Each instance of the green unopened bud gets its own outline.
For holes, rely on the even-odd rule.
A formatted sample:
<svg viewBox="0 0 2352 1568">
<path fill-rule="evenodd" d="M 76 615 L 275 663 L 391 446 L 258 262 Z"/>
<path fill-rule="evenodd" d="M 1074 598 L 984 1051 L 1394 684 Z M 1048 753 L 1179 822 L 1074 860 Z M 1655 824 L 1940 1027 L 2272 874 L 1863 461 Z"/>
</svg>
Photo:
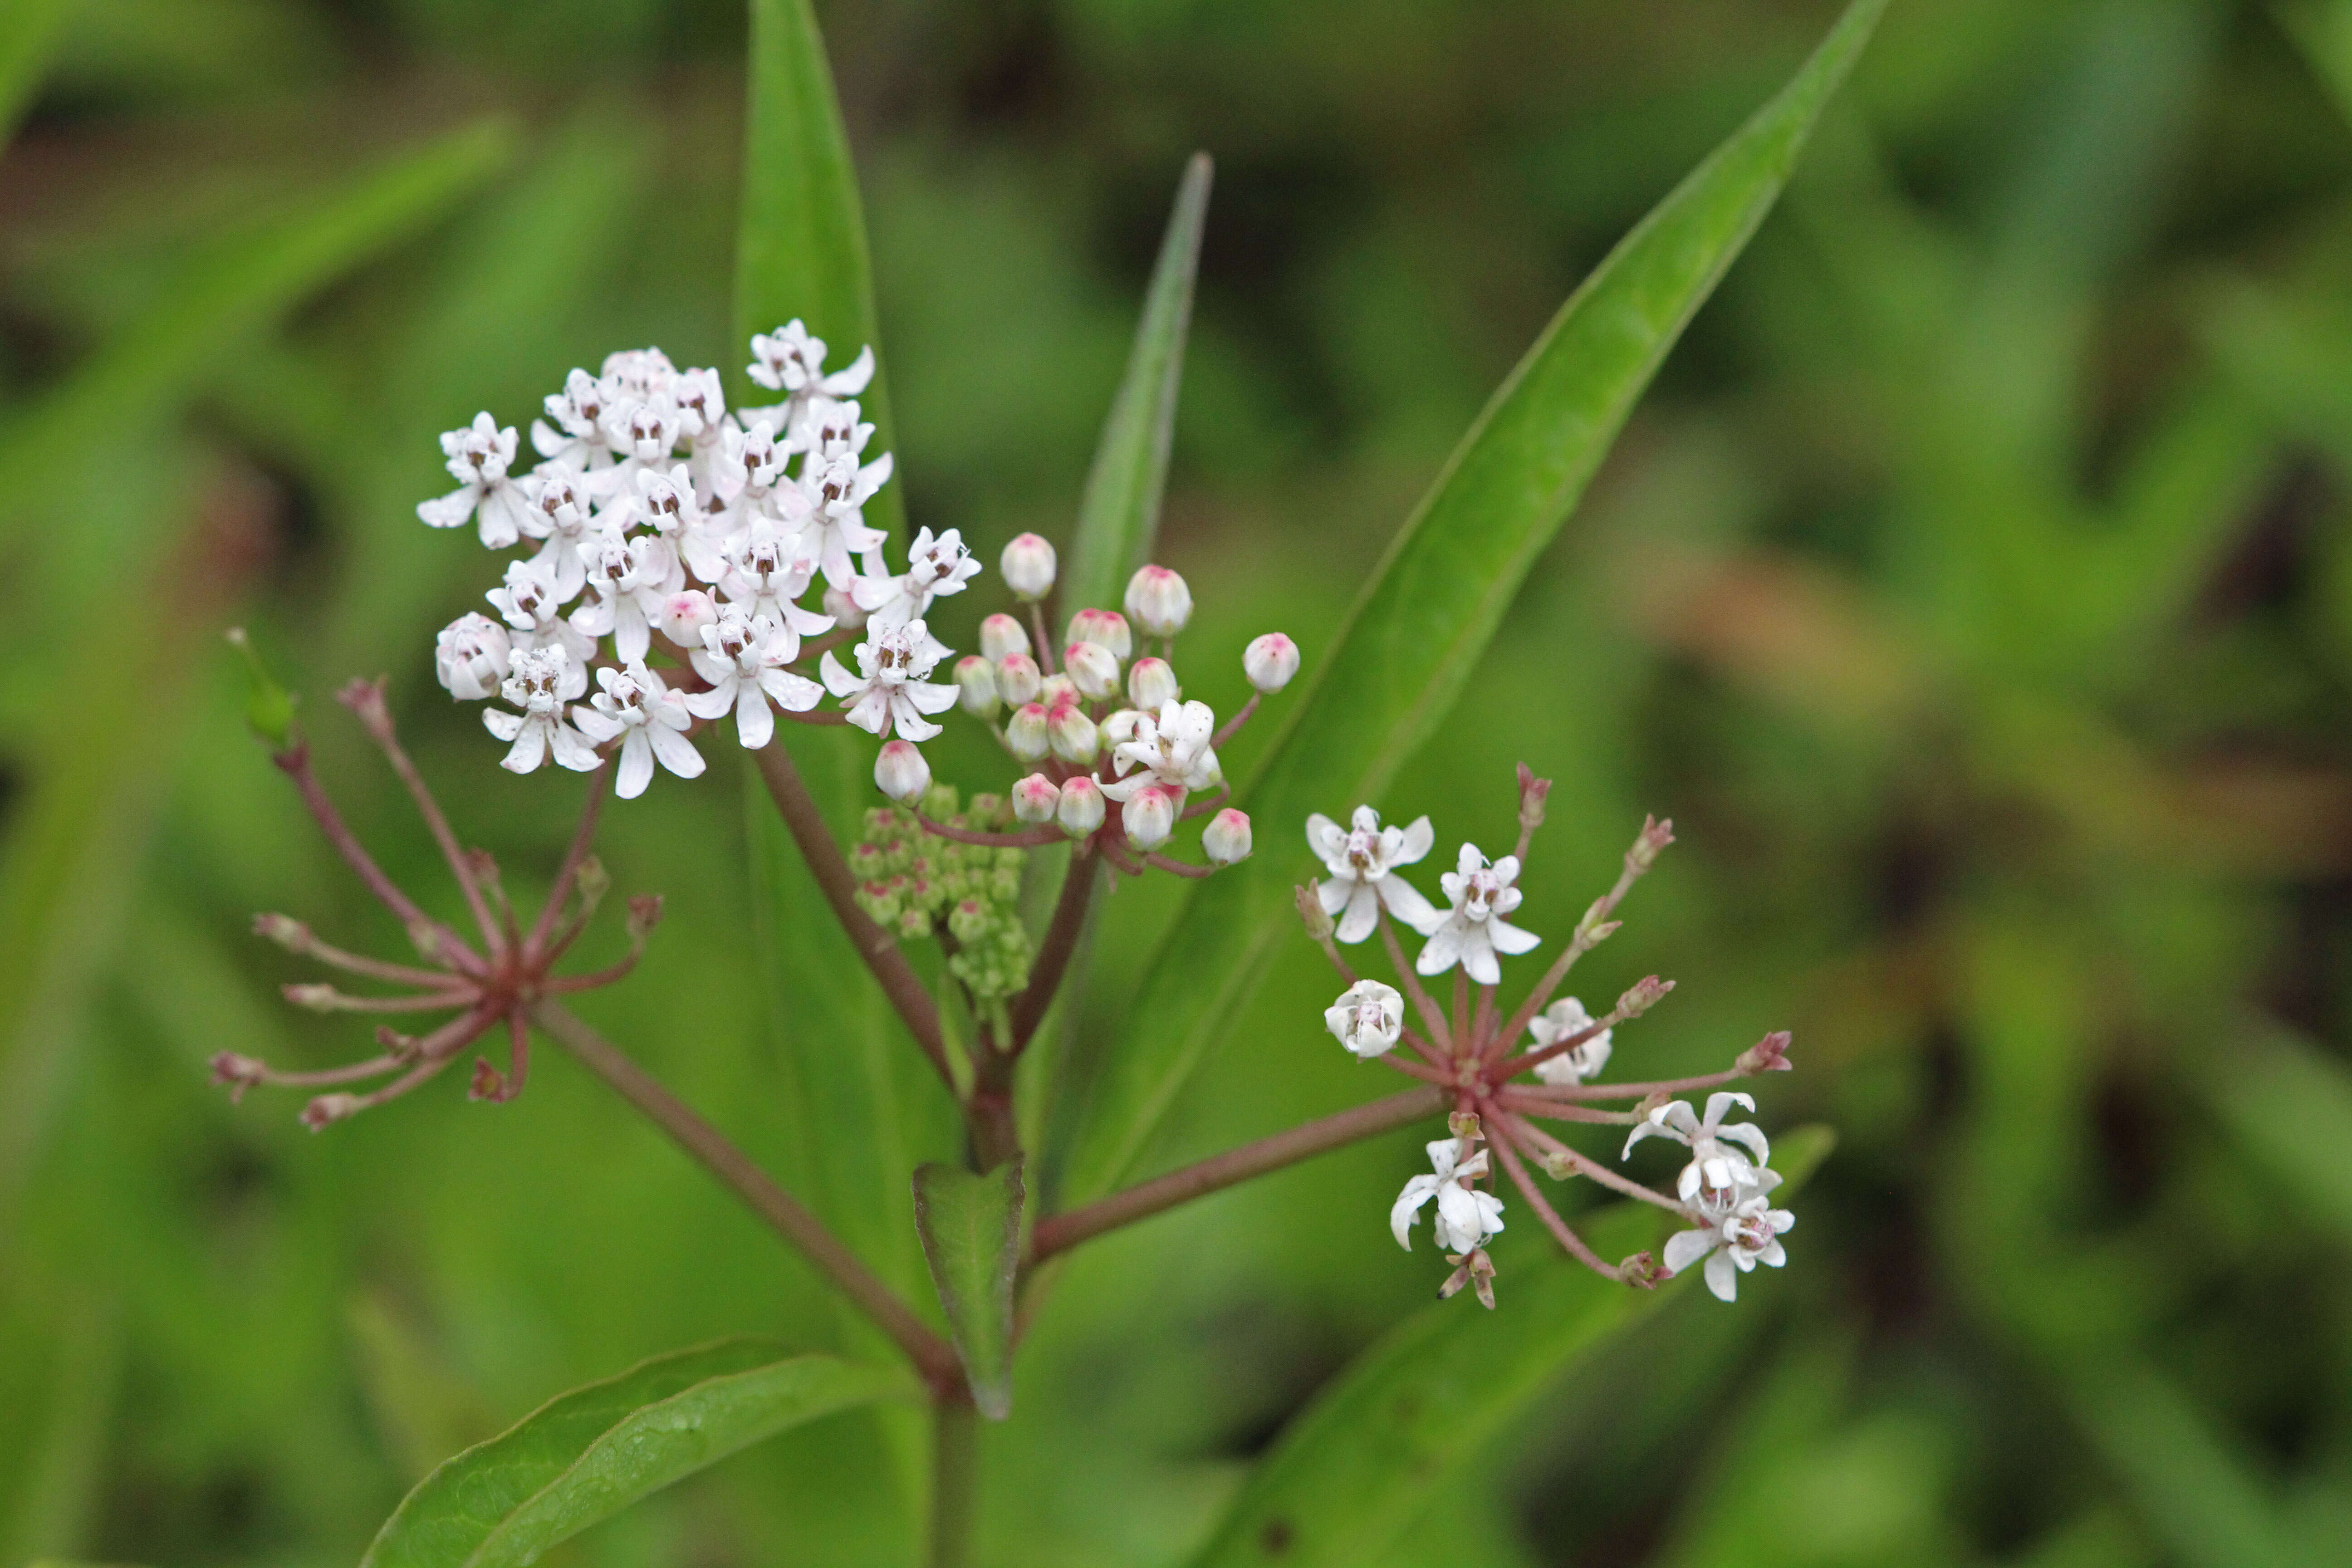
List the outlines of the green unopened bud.
<svg viewBox="0 0 2352 1568">
<path fill-rule="evenodd" d="M 905 909 L 898 921 L 898 934 L 905 940 L 919 940 L 931 935 L 932 922 L 929 911 L 919 907 Z"/>
<path fill-rule="evenodd" d="M 1663 849 L 1674 842 L 1671 819 L 1663 821 L 1651 816 L 1645 816 L 1644 828 L 1626 855 L 1627 865 L 1636 871 L 1646 871 L 1655 861 Z"/>
<path fill-rule="evenodd" d="M 246 715 L 250 729 L 276 752 L 291 751 L 297 743 L 295 722 L 296 697 L 278 683 L 266 668 L 244 627 L 229 628 L 226 640 L 241 654 L 247 676 Z"/>
<path fill-rule="evenodd" d="M 1567 1181 L 1576 1173 L 1573 1159 L 1564 1151 L 1556 1149 L 1549 1150 L 1538 1149 L 1536 1152 L 1536 1162 L 1546 1174 L 1558 1181 Z"/>
<path fill-rule="evenodd" d="M 1317 881 L 1311 880 L 1307 884 L 1294 889 L 1295 906 L 1309 938 L 1318 943 L 1331 941 L 1335 928 L 1332 919 L 1322 908 Z"/>
<path fill-rule="evenodd" d="M 949 930 L 959 942 L 970 943 L 977 942 L 984 932 L 988 924 L 989 913 L 985 906 L 977 899 L 967 899 L 952 906 L 947 919 Z"/>
<path fill-rule="evenodd" d="M 590 854 L 583 859 L 575 874 L 575 884 L 583 906 L 583 912 L 593 912 L 611 889 L 613 878 L 599 858 Z"/>
<path fill-rule="evenodd" d="M 660 895 L 643 894 L 631 897 L 628 903 L 627 934 L 632 943 L 642 942 L 661 920 L 664 912 L 664 900 Z"/>
</svg>

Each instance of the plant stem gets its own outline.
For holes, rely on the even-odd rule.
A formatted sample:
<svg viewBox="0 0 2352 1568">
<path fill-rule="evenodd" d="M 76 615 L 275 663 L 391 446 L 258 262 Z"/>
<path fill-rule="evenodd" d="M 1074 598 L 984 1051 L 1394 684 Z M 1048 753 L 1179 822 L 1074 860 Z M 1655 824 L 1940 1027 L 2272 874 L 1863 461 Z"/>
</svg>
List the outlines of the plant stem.
<svg viewBox="0 0 2352 1568">
<path fill-rule="evenodd" d="M 1039 1222 L 1032 1234 L 1028 1262 L 1033 1265 L 1106 1232 L 1155 1215 L 1189 1200 L 1443 1110 L 1451 1101 L 1446 1091 L 1433 1087 L 1414 1089 L 1364 1104 L 1226 1152 Z"/>
<path fill-rule="evenodd" d="M 1085 930 L 1087 910 L 1098 878 L 1092 858 L 1091 840 L 1076 844 L 1053 913 L 1025 988 L 1015 1000 L 1011 1015 L 1007 1050 L 1016 1055 L 1023 1051 L 1043 1020 L 1059 989 Z"/>
<path fill-rule="evenodd" d="M 484 961 L 447 926 L 426 916 L 380 868 L 341 817 L 310 768 L 307 743 L 299 742 L 286 751 L 273 753 L 272 762 L 294 782 L 304 804 L 328 840 L 374 896 L 414 932 L 430 932 L 444 961 L 466 974 L 479 975 L 488 972 Z"/>
<path fill-rule="evenodd" d="M 855 901 L 855 879 L 792 761 L 781 736 L 752 754 L 772 797 L 824 895 L 881 989 L 945 1084 L 953 1091 L 955 1080 L 933 996 L 916 974 L 891 934 L 871 920 Z"/>
<path fill-rule="evenodd" d="M 585 858 L 600 816 L 611 763 L 609 757 L 589 774 L 583 815 L 524 948 L 528 956 L 536 959 L 547 953 L 550 938 Z"/>
<path fill-rule="evenodd" d="M 532 1019 L 741 1198 L 756 1214 L 824 1274 L 900 1347 L 936 1392 L 944 1394 L 962 1388 L 962 1372 L 954 1350 L 926 1325 L 832 1233 L 721 1133 L 680 1101 L 626 1055 L 560 1003 L 543 998 L 531 1007 Z"/>
<path fill-rule="evenodd" d="M 490 954 L 497 955 L 504 939 L 490 911 L 467 857 L 439 805 L 398 740 L 385 703 L 382 682 L 355 681 L 339 696 L 357 715 L 386 756 L 428 827 L 455 878 Z"/>
<path fill-rule="evenodd" d="M 925 1561 L 929 1568 L 967 1568 L 971 1559 L 971 1538 L 976 1511 L 978 1415 L 971 1400 L 960 1394 L 936 1400 L 933 1406 L 932 1488 L 929 1531 Z"/>
<path fill-rule="evenodd" d="M 1558 1242 L 1573 1258 L 1611 1279 L 1622 1279 L 1621 1269 L 1601 1260 L 1549 1205 L 1523 1165 L 1509 1139 L 1507 1129 L 1497 1125 L 1488 1142 L 1515 1184 Z"/>
<path fill-rule="evenodd" d="M 1382 905 L 1377 913 L 1378 926 L 1385 948 L 1402 988 L 1441 1048 L 1450 1054 L 1454 1047 L 1454 1037 L 1442 1011 L 1420 983 L 1414 968 L 1407 962 L 1399 941 L 1390 921 L 1386 909 Z"/>
</svg>

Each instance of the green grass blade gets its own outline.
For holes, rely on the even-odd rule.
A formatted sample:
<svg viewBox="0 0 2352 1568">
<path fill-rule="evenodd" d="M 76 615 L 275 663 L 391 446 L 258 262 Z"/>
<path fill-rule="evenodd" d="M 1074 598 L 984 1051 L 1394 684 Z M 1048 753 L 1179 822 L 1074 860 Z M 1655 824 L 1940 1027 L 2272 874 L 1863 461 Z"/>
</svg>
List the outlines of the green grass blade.
<svg viewBox="0 0 2352 1568">
<path fill-rule="evenodd" d="M 1777 199 L 1822 107 L 1857 58 L 1885 0 L 1856 0 L 1796 78 L 1655 207 L 1571 297 L 1492 400 L 1375 572 L 1292 721 L 1244 796 L 1264 847 L 1258 857 L 1201 885 L 1160 950 L 1133 1012 L 1133 1030 L 1110 1058 L 1065 1177 L 1066 1201 L 1084 1201 L 1108 1190 L 1131 1171 L 1176 1095 L 1255 982 L 1293 916 L 1286 888 L 1305 863 L 1293 847 L 1308 812 L 1343 813 L 1380 793 L 1451 709 L 1534 562 L 1553 538 L 1664 357 Z"/>
<path fill-rule="evenodd" d="M 1149 289 L 1126 370 L 1101 436 L 1087 480 L 1061 585 L 1064 608 L 1116 607 L 1126 580 L 1150 556 L 1159 522 L 1213 172 L 1208 155 L 1196 153 L 1184 172 Z"/>
<path fill-rule="evenodd" d="M 867 240 L 856 174 L 823 42 L 809 0 L 751 0 L 750 78 L 743 191 L 737 236 L 736 337 L 730 353 L 748 356 L 748 338 L 797 317 L 828 344 L 828 365 L 838 369 L 869 343 L 880 356 Z M 864 416 L 876 426 L 873 451 L 888 450 L 891 436 L 883 365 L 860 399 Z M 864 509 L 866 522 L 898 536 L 904 533 L 900 483 L 887 484 Z M 735 393 L 759 395 L 742 380 L 740 358 L 728 368 Z"/>
<path fill-rule="evenodd" d="M 1278 1563 L 1284 1568 L 1348 1568 L 1373 1561 L 1423 1513 L 1465 1462 L 1526 1410 L 1573 1364 L 1684 1289 L 1687 1274 L 1647 1293 L 1618 1284 L 1555 1255 L 1540 1268 L 1516 1268 L 1496 1280 L 1499 1309 L 1489 1313 L 1465 1299 L 1433 1303 L 1391 1331 L 1340 1374 L 1285 1432 L 1249 1480 L 1192 1568 L 1228 1568 Z M 1614 1258 L 1655 1244 L 1671 1221 L 1648 1206 L 1623 1203 L 1596 1215 L 1584 1233 L 1602 1256 Z M 1790 1189 L 1801 1184 L 1828 1153 L 1832 1140 L 1826 1128 L 1798 1128 L 1775 1146 Z"/>
<path fill-rule="evenodd" d="M 499 1568 L 533 1563 L 542 1552 L 638 1500 L 769 1436 L 836 1411 L 915 1392 L 911 1379 L 898 1371 L 811 1355 L 788 1355 L 773 1343 L 738 1340 L 656 1357 L 618 1376 L 562 1394 L 507 1432 L 446 1462 L 407 1496 L 368 1549 L 361 1568 Z"/>
<path fill-rule="evenodd" d="M 0 0 L 0 146 L 7 142 L 45 73 L 76 0 Z"/>
<path fill-rule="evenodd" d="M 1024 1189 L 1017 1160 L 982 1174 L 936 1162 L 918 1167 L 914 1176 L 916 1222 L 935 1286 L 981 1414 L 1000 1421 L 1010 1413 L 1014 1274 L 1018 1259 Z"/>
</svg>

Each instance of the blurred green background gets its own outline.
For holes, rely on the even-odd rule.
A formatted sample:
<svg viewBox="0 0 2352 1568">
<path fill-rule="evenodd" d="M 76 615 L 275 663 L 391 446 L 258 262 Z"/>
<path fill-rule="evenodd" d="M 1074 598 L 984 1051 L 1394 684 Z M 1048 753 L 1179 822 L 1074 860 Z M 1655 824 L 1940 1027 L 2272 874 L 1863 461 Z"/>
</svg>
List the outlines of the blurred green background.
<svg viewBox="0 0 2352 1568">
<path fill-rule="evenodd" d="M 1766 1125 L 1831 1121 L 1844 1142 L 1803 1200 L 1785 1275 L 1752 1277 L 1735 1309 L 1687 1296 L 1550 1396 L 1391 1564 L 2326 1564 L 2352 1561 L 2352 5 L 2120 0 L 1899 0 L 1783 204 L 1687 336 L 1434 747 L 1383 806 L 1491 846 L 1510 837 L 1515 760 L 1558 778 L 1523 922 L 1557 938 L 1607 880 L 1645 808 L 1675 817 L 1681 840 L 1581 982 L 1590 999 L 1659 970 L 1682 988 L 1616 1047 L 1634 1077 L 1706 1069 L 1772 1026 L 1793 1028 L 1800 1072 L 1763 1086 Z M 243 726 L 220 628 L 240 619 L 303 689 L 321 771 L 394 873 L 431 889 L 432 845 L 329 692 L 384 670 L 427 773 L 525 894 L 551 872 L 580 784 L 500 773 L 495 745 L 432 684 L 430 635 L 488 584 L 481 556 L 412 515 L 444 482 L 434 437 L 482 407 L 520 424 L 569 367 L 641 342 L 726 368 L 743 29 L 730 0 L 0 0 L 0 1564 L 52 1555 L 152 1564 L 346 1563 L 427 1467 L 563 1389 L 693 1340 L 747 1331 L 823 1343 L 838 1331 L 813 1280 L 698 1172 L 561 1058 L 511 1106 L 467 1104 L 459 1078 L 315 1138 L 268 1091 L 231 1106 L 203 1067 L 221 1048 L 319 1066 L 358 1051 L 366 1030 L 278 1003 L 299 966 L 247 935 L 253 910 L 286 908 L 353 946 L 395 952 L 400 934 L 335 868 Z M 852 2 L 820 6 L 866 183 L 903 485 L 912 518 L 994 550 L 1022 528 L 1064 536 L 1181 159 L 1203 146 L 1220 162 L 1161 550 L 1202 605 L 1186 642 L 1193 693 L 1230 707 L 1244 637 L 1279 626 L 1316 658 L 1384 543 L 1491 386 L 1604 248 L 1790 70 L 1832 16 L 1812 0 Z M 1433 1282 L 1382 1224 L 1418 1133 L 1334 1155 L 1095 1246 L 1066 1274 L 985 1454 L 987 1558 L 1030 1568 L 1177 1561 L 1291 1412 Z M 613 809 L 603 843 L 620 889 L 665 892 L 670 914 L 637 978 L 584 1010 L 759 1155 L 801 1182 L 789 1081 L 753 942 L 741 788 L 718 756 L 710 776 Z M 907 1558 L 891 1443 L 869 1417 L 841 1417 L 756 1449 L 560 1550 L 568 1565 L 873 1564 Z M 1194 1086 L 1156 1163 L 1188 1158 L 1381 1090 L 1319 1033 L 1328 979 L 1303 941 Z M 1106 921 L 1089 1019 L 1130 988 L 1175 889 L 1124 889 Z M 1312 869 L 1294 824 L 1259 823 L 1258 851 Z M 1497 1245 L 1501 1296 L 1541 1237 L 1517 1226 Z M 955 601 L 944 630 L 964 647 L 993 593 Z"/>
</svg>

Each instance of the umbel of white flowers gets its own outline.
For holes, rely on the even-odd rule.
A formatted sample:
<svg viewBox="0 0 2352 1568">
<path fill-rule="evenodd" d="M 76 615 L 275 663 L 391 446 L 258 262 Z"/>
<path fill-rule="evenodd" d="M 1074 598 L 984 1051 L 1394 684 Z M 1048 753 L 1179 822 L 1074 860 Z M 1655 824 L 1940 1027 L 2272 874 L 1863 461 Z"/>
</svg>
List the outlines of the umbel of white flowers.
<svg viewBox="0 0 2352 1568">
<path fill-rule="evenodd" d="M 1465 843 L 1440 882 L 1447 906 L 1434 905 L 1405 876 L 1433 849 L 1436 835 L 1427 816 L 1402 827 L 1384 826 L 1374 808 L 1357 806 L 1345 828 L 1319 813 L 1307 818 L 1306 838 L 1328 876 L 1297 890 L 1306 927 L 1349 984 L 1324 1014 L 1325 1027 L 1357 1059 L 1381 1063 L 1440 1089 L 1454 1102 L 1447 1137 L 1426 1144 L 1432 1171 L 1411 1178 L 1390 1210 L 1391 1234 L 1407 1249 L 1421 1213 L 1434 1203 L 1436 1242 L 1454 1268 L 1440 1292 L 1449 1296 L 1468 1286 L 1491 1308 L 1495 1269 L 1485 1245 L 1504 1228 L 1505 1203 L 1491 1188 L 1507 1175 L 1563 1248 L 1598 1271 L 1640 1287 L 1703 1264 L 1707 1289 L 1732 1301 L 1739 1277 L 1759 1264 L 1780 1268 L 1793 1215 L 1769 1202 L 1783 1179 L 1768 1166 L 1769 1145 L 1754 1123 L 1724 1123 L 1732 1107 L 1755 1108 L 1746 1093 L 1714 1092 L 1702 1115 L 1671 1094 L 1788 1068 L 1786 1034 L 1769 1034 L 1722 1072 L 1687 1079 L 1616 1084 L 1599 1081 L 1612 1056 L 1616 1029 L 1659 1003 L 1673 985 L 1651 976 L 1597 1019 L 1575 995 L 1553 997 L 1575 960 L 1617 929 L 1614 909 L 1672 839 L 1671 824 L 1646 822 L 1613 889 L 1592 905 L 1549 970 L 1514 1010 L 1497 1005 L 1502 959 L 1535 952 L 1542 939 L 1506 920 L 1523 900 L 1517 882 L 1549 785 L 1521 768 L 1518 843 L 1514 852 L 1491 862 L 1476 846 Z M 1541 1194 L 1528 1166 L 1560 1181 L 1581 1175 L 1675 1214 L 1692 1226 L 1669 1238 L 1660 1263 L 1643 1253 L 1612 1266 L 1597 1258 Z M 1654 1136 L 1682 1143 L 1689 1154 L 1670 1194 L 1644 1187 L 1552 1137 L 1540 1121 L 1626 1126 L 1625 1155 Z M 1363 943 L 1378 931 L 1398 984 L 1358 975 L 1339 945 Z M 1422 986 L 1421 979 L 1454 974 L 1450 1009 Z M 1418 958 L 1407 959 L 1399 928 L 1422 939 Z"/>
<path fill-rule="evenodd" d="M 455 699 L 485 702 L 484 725 L 509 747 L 503 766 L 527 773 L 546 762 L 585 772 L 612 758 L 619 796 L 641 795 L 658 768 L 689 779 L 705 768 L 692 736 L 730 718 L 744 748 L 771 745 L 778 720 L 845 721 L 877 738 L 877 787 L 919 815 L 933 780 L 919 746 L 941 731 L 936 718 L 956 705 L 990 725 L 1016 763 L 1033 770 L 991 807 L 1009 805 L 1021 830 L 1001 835 L 976 822 L 946 832 L 1009 847 L 1066 837 L 1094 839 L 1117 871 L 1158 868 L 1199 876 L 1251 853 L 1249 818 L 1228 807 L 1217 748 L 1300 668 L 1297 646 L 1277 632 L 1249 643 L 1242 663 L 1255 696 L 1221 729 L 1207 703 L 1186 700 L 1171 656 L 1194 605 L 1181 576 L 1155 563 L 1135 573 L 1119 612 L 1079 607 L 1058 645 L 1047 634 L 1043 603 L 1056 586 L 1054 546 L 1032 533 L 1008 543 L 1000 568 L 1029 620 L 992 614 L 980 626 L 981 651 L 956 663 L 928 621 L 936 601 L 961 594 L 982 569 L 955 530 L 917 531 L 899 571 L 862 510 L 894 471 L 856 400 L 875 374 L 871 350 L 828 374 L 825 345 L 796 321 L 751 339 L 751 380 L 781 397 L 772 405 L 729 410 L 715 371 L 677 368 L 657 348 L 614 353 L 594 375 L 575 368 L 529 431 L 537 463 L 519 473 L 517 433 L 486 413 L 441 438 L 455 490 L 418 506 L 420 519 L 439 529 L 474 524 L 485 547 L 517 552 L 486 597 L 495 615 L 467 614 L 438 634 L 436 674 Z M 1201 835 L 1205 868 L 1159 855 L 1181 820 L 1214 813 Z M 1137 629 L 1158 648 L 1138 658 Z M 830 694 L 838 715 L 814 712 Z"/>
</svg>

